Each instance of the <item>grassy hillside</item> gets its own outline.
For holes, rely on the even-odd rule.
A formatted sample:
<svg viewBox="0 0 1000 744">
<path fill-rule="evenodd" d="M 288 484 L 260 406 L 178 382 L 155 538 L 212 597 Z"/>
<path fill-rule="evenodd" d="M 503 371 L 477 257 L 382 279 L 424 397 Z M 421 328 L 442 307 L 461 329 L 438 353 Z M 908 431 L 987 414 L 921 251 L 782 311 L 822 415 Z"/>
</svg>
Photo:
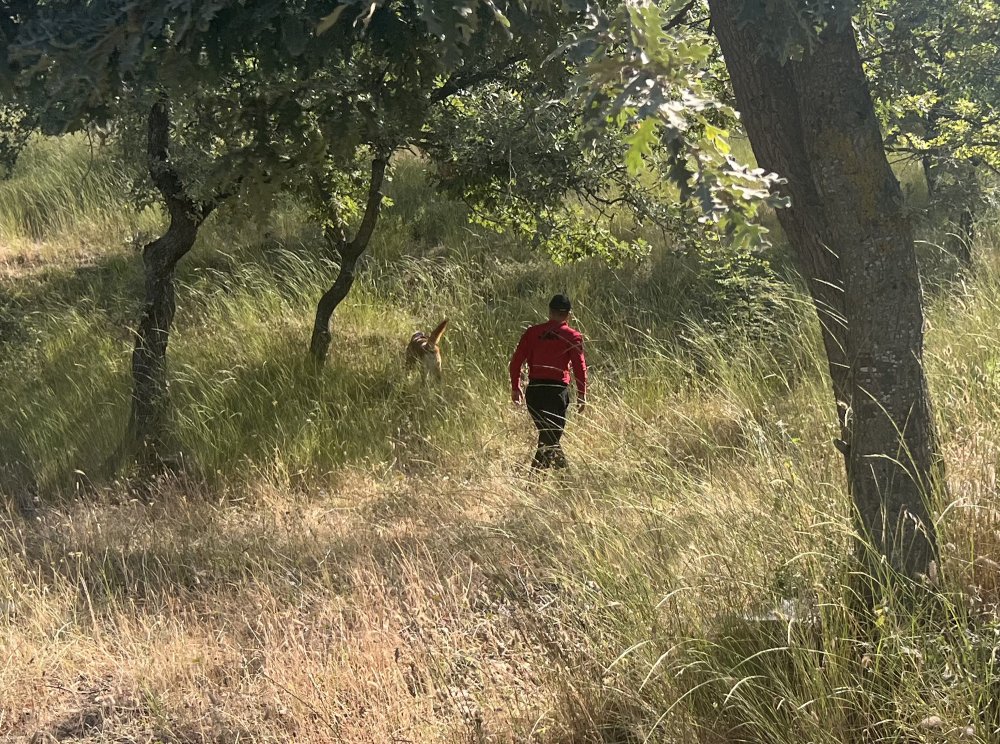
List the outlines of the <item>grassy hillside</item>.
<svg viewBox="0 0 1000 744">
<path fill-rule="evenodd" d="M 996 473 L 1000 427 L 1000 270 L 994 268 L 997 228 L 981 229 L 982 269 L 974 279 L 931 285 L 928 365 L 947 458 L 951 502 L 938 506 L 944 551 L 936 605 L 915 617 L 886 597 L 874 635 L 862 636 L 846 611 L 850 520 L 818 334 L 809 304 L 793 286 L 775 285 L 767 325 L 706 325 L 727 298 L 703 268 L 658 246 L 647 261 L 614 269 L 593 262 L 558 268 L 507 238 L 471 230 L 459 206 L 434 199 L 417 161 L 397 167 L 389 211 L 355 291 L 336 316 L 330 365 L 317 376 L 304 361 L 313 304 L 333 275 L 313 230 L 293 204 L 282 209 L 267 234 L 223 212 L 213 217 L 181 272 L 177 323 L 169 354 L 180 473 L 148 487 L 101 478 L 101 465 L 122 434 L 127 405 L 130 332 L 141 288 L 136 247 L 160 222 L 155 209 L 136 214 L 121 200 L 122 175 L 75 140 L 39 142 L 20 172 L 0 187 L 0 441 L 4 457 L 0 549 L 0 741 L 351 742 L 696 742 L 995 741 L 1000 723 L 994 662 L 1000 546 Z M 548 295 L 564 289 L 574 296 L 594 375 L 590 410 L 570 421 L 567 450 L 574 467 L 566 474 L 535 479 L 526 472 L 534 433 L 526 415 L 507 403 L 506 359 L 523 325 L 539 318 Z M 445 380 L 439 387 L 403 373 L 402 348 L 411 332 L 446 318 Z"/>
</svg>

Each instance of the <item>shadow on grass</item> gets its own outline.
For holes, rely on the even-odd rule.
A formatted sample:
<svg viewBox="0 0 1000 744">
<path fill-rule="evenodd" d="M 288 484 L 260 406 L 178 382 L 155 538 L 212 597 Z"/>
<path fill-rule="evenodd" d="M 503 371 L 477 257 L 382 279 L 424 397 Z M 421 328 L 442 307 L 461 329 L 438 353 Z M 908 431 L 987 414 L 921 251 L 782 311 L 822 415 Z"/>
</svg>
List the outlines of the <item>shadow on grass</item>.
<svg viewBox="0 0 1000 744">
<path fill-rule="evenodd" d="M 467 399 L 461 387 L 433 384 L 403 369 L 402 347 L 382 334 L 355 334 L 338 328 L 334 340 L 334 348 L 325 368 L 316 371 L 298 336 L 273 333 L 243 347 L 221 343 L 213 348 L 189 341 L 176 353 L 173 396 L 178 439 L 203 478 L 240 476 L 247 469 L 278 466 L 287 473 L 310 474 L 317 478 L 351 464 L 400 462 L 411 465 L 435 456 L 430 441 L 443 438 L 458 425 Z"/>
<path fill-rule="evenodd" d="M 35 593 L 72 596 L 72 620 L 83 628 L 125 615 L 227 613 L 239 620 L 241 609 L 257 598 L 284 608 L 300 607 L 310 598 L 348 595 L 366 589 L 355 582 L 377 570 L 378 582 L 394 595 L 404 596 L 415 564 L 435 556 L 442 565 L 472 561 L 496 541 L 494 536 L 461 510 L 439 504 L 412 510 L 404 531 L 368 523 L 366 504 L 378 504 L 380 499 L 358 493 L 358 502 L 338 506 L 329 500 L 316 501 L 264 488 L 252 494 L 233 492 L 220 497 L 216 488 L 170 476 L 158 482 L 148 503 L 128 499 L 119 488 L 57 506 L 43 505 L 31 520 L 7 512 L 0 544 L 0 555 L 10 556 L 10 568 L 18 586 L 8 608 L 16 621 L 19 603 L 32 604 Z M 397 500 L 404 501 L 415 494 L 398 493 Z"/>
<path fill-rule="evenodd" d="M 383 360 L 382 366 L 358 370 L 346 355 L 331 361 L 328 368 L 316 374 L 295 342 L 285 342 L 294 358 L 275 363 L 261 360 L 224 367 L 196 366 L 189 356 L 173 368 L 173 437 L 186 473 L 217 485 L 283 475 L 318 478 L 352 464 L 395 462 L 409 473 L 432 467 L 448 434 L 458 426 L 464 392 L 461 388 L 430 388 L 417 376 L 401 376 L 397 360 Z M 9 381 L 0 397 L 0 407 L 6 410 L 0 436 L 5 462 L 0 490 L 18 498 L 59 499 L 76 493 L 82 484 L 101 485 L 99 466 L 122 438 L 128 409 L 127 349 L 96 341 L 97 347 L 81 353 L 86 344 L 96 342 L 90 324 L 84 324 L 57 355 L 50 353 L 40 374 Z"/>
<path fill-rule="evenodd" d="M 120 253 L 75 269 L 53 268 L 31 276 L 13 277 L 0 284 L 0 344 L 5 358 L 0 364 L 0 490 L 17 495 L 73 492 L 84 473 L 94 476 L 123 436 L 129 396 L 128 365 L 132 342 L 130 330 L 139 306 L 141 286 L 138 259 Z M 330 466 L 388 451 L 392 433 L 386 421 L 406 427 L 394 418 L 365 416 L 364 398 L 372 389 L 376 398 L 405 397 L 407 386 L 378 379 L 378 374 L 394 375 L 390 362 L 370 372 L 367 379 L 351 379 L 358 352 L 387 354 L 352 339 L 337 350 L 332 368 L 318 376 L 305 369 L 305 340 L 277 338 L 263 350 L 272 356 L 240 362 L 239 348 L 224 361 L 185 348 L 184 337 L 212 318 L 213 292 L 240 293 L 240 301 L 251 307 L 259 296 L 272 292 L 269 281 L 244 282 L 235 288 L 223 280 L 229 258 L 199 252 L 186 264 L 179 280 L 179 312 L 169 360 L 177 404 L 176 438 L 181 449 L 198 453 L 198 446 L 210 442 L 202 471 L 232 471 L 235 464 L 272 458 L 288 445 L 308 439 L 312 434 L 322 438 L 320 459 Z M 340 389 L 341 399 L 331 400 L 323 392 L 329 387 Z M 239 332 L 274 333 L 274 329 L 254 327 Z M 296 286 L 290 274 L 274 286 Z M 196 386 L 185 385 L 184 375 L 199 380 Z M 224 334 L 209 326 L 207 335 Z M 371 432 L 358 424 L 373 423 Z M 348 405 L 343 394 L 358 402 Z"/>
<path fill-rule="evenodd" d="M 275 469 L 318 477 L 350 464 L 378 462 L 417 472 L 459 444 L 475 443 L 477 429 L 487 425 L 496 398 L 503 395 L 505 363 L 523 325 L 539 320 L 550 292 L 566 289 L 581 299 L 581 319 L 595 376 L 612 382 L 664 374 L 665 344 L 694 302 L 681 259 L 667 255 L 615 272 L 592 261 L 561 268 L 508 245 L 502 261 L 486 250 L 492 243 L 478 238 L 457 250 L 469 260 L 423 258 L 387 263 L 375 259 L 334 321 L 336 336 L 328 368 L 316 375 L 304 359 L 313 300 L 334 270 L 304 233 L 262 245 L 232 246 L 228 254 L 203 241 L 179 267 L 178 313 L 168 359 L 174 417 L 173 439 L 190 472 L 206 479 L 244 478 Z M 73 492 L 78 483 L 77 470 L 94 476 L 123 436 L 129 396 L 128 364 L 141 287 L 138 256 L 116 254 L 74 271 L 62 269 L 7 282 L 0 306 L 0 327 L 18 327 L 6 363 L 0 363 L 0 444 L 19 455 L 18 472 L 30 472 L 40 494 Z M 426 330 L 444 314 L 455 316 L 446 340 L 446 383 L 432 388 L 401 370 L 408 313 Z M 637 369 L 636 359 L 652 359 L 648 368 Z"/>
<path fill-rule="evenodd" d="M 41 339 L 2 366 L 0 373 L 0 445 L 9 470 L 24 474 L 13 482 L 0 482 L 2 490 L 24 488 L 27 473 L 42 498 L 51 490 L 72 489 L 77 482 L 75 471 L 88 471 L 116 445 L 123 431 L 124 419 L 117 414 L 127 400 L 128 388 L 122 373 L 126 363 L 128 347 L 122 339 L 115 338 L 103 313 L 84 307 L 65 309 L 59 317 L 46 318 L 35 330 Z"/>
</svg>

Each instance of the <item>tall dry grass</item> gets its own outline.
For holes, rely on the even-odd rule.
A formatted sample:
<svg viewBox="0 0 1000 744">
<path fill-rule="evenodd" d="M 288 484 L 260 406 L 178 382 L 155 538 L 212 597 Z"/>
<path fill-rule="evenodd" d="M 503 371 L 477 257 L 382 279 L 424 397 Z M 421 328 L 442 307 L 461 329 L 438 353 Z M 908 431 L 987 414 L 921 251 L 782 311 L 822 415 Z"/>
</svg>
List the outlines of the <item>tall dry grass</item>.
<svg viewBox="0 0 1000 744">
<path fill-rule="evenodd" d="M 182 269 L 177 328 L 169 350 L 176 443 L 185 471 L 150 486 L 99 481 L 90 474 L 120 436 L 128 390 L 126 372 L 138 281 L 134 256 L 112 244 L 82 266 L 50 259 L 1 280 L 0 443 L 6 456 L 0 574 L 0 737 L 13 741 L 594 742 L 833 742 L 996 741 L 995 672 L 998 522 L 995 492 L 1000 391 L 998 273 L 989 257 L 998 236 L 983 230 L 981 275 L 936 292 L 930 314 L 928 365 L 946 450 L 951 501 L 937 505 L 944 553 L 934 603 L 916 613 L 903 597 L 882 597 L 873 631 L 858 628 L 848 611 L 850 520 L 817 334 L 808 304 L 792 286 L 778 296 L 769 333 L 708 331 L 697 323 L 700 299 L 689 266 L 665 254 L 615 271 L 592 263 L 556 268 L 499 238 L 469 232 L 458 206 L 428 199 L 420 168 L 411 163 L 396 173 L 395 214 L 384 223 L 356 291 L 338 312 L 332 364 L 318 377 L 303 363 L 313 303 L 332 273 L 294 204 L 281 212 L 267 241 L 220 215 Z M 525 471 L 532 439 L 529 421 L 506 403 L 505 360 L 518 333 L 556 289 L 573 293 L 588 341 L 594 381 L 588 413 L 571 419 L 566 445 L 573 469 L 539 479 Z M 445 339 L 446 379 L 438 388 L 400 373 L 401 342 L 446 315 L 453 320 Z M 55 231 L 39 256 L 59 256 L 66 232 Z M 126 207 L 95 197 L 106 212 Z M 15 241 L 6 253 L 38 249 Z"/>
</svg>

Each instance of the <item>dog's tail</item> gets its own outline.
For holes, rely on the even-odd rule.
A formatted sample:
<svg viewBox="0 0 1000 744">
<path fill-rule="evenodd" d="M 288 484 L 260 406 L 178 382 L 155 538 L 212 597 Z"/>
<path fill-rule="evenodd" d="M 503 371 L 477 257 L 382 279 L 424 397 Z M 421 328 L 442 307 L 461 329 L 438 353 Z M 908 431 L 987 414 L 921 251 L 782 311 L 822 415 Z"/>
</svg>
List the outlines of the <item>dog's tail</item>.
<svg viewBox="0 0 1000 744">
<path fill-rule="evenodd" d="M 446 317 L 431 333 L 428 338 L 428 345 L 431 346 L 436 345 L 444 333 L 448 323 L 448 319 Z"/>
</svg>

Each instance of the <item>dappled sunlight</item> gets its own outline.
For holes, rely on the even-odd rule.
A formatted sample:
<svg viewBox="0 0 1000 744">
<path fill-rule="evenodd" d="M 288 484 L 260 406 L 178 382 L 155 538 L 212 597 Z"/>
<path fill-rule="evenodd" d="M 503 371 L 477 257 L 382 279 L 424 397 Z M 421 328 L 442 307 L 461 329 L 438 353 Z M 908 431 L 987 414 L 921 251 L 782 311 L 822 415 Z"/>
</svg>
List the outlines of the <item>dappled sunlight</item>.
<svg viewBox="0 0 1000 744">
<path fill-rule="evenodd" d="M 998 269 L 991 264 L 936 297 L 929 311 L 927 363 L 946 460 L 951 503 L 935 505 L 943 548 L 932 606 L 914 612 L 906 597 L 878 596 L 876 630 L 862 633 L 852 612 L 852 520 L 826 363 L 812 305 L 794 284 L 777 283 L 755 323 L 699 322 L 730 300 L 706 294 L 696 260 L 663 249 L 614 269 L 590 260 L 560 267 L 505 237 L 470 229 L 461 204 L 426 199 L 427 181 L 416 158 L 400 165 L 387 214 L 348 298 L 335 312 L 328 363 L 320 371 L 306 358 L 314 307 L 337 269 L 304 214 L 285 204 L 265 237 L 236 212 L 215 214 L 178 273 L 177 316 L 168 351 L 174 472 L 148 483 L 129 471 L 113 477 L 100 469 L 124 434 L 129 392 L 128 369 L 140 278 L 137 254 L 112 239 L 141 216 L 94 217 L 108 244 L 96 254 L 3 246 L 0 274 L 0 449 L 15 454 L 0 472 L 0 651 L 0 736 L 82 741 L 457 742 L 843 742 L 861 728 L 888 741 L 920 741 L 930 711 L 955 731 L 999 725 L 993 656 L 1000 591 L 1000 507 L 996 489 L 1000 412 Z M 505 363 L 524 325 L 537 321 L 552 289 L 573 293 L 593 375 L 585 414 L 571 413 L 564 442 L 570 469 L 539 475 L 528 468 L 536 434 L 525 412 L 510 405 Z M 447 317 L 442 381 L 404 368 L 406 340 Z M 68 220 L 46 225 L 46 242 L 73 247 Z M 37 219 L 0 206 L 0 231 Z"/>
</svg>

